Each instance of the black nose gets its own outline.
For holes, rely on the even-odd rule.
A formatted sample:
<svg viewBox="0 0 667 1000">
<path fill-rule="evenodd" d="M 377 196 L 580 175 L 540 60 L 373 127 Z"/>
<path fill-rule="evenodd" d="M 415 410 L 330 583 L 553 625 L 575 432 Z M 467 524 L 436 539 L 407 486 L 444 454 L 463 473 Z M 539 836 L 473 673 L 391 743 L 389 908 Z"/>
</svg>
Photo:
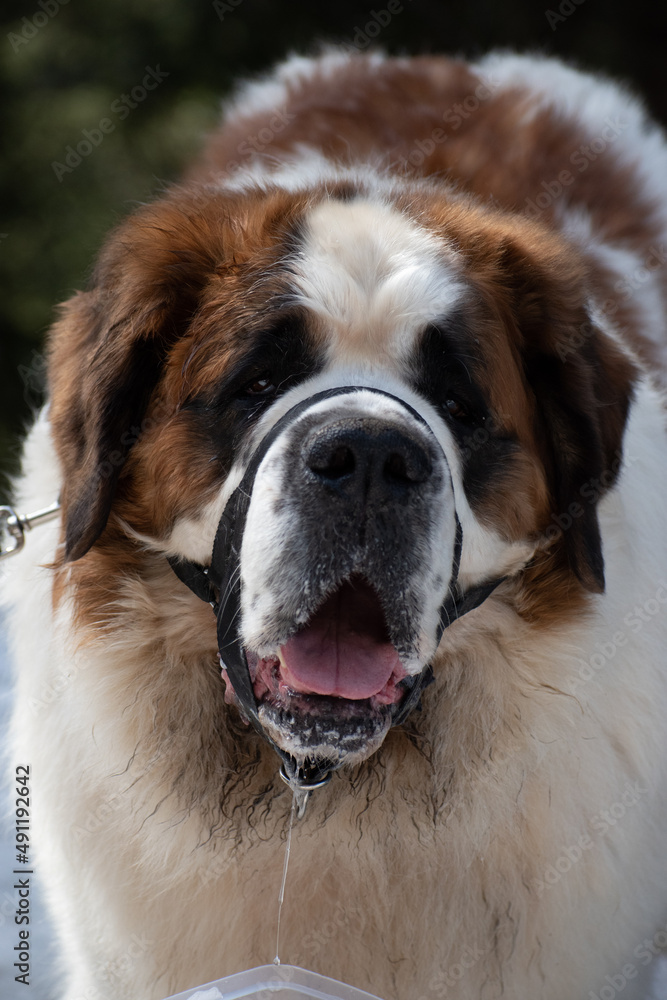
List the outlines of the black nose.
<svg viewBox="0 0 667 1000">
<path fill-rule="evenodd" d="M 356 418 L 337 422 L 314 431 L 304 444 L 305 464 L 318 481 L 351 500 L 379 503 L 384 499 L 395 501 L 401 497 L 410 495 L 431 476 L 432 462 L 426 447 L 407 433 L 374 418 Z"/>
</svg>

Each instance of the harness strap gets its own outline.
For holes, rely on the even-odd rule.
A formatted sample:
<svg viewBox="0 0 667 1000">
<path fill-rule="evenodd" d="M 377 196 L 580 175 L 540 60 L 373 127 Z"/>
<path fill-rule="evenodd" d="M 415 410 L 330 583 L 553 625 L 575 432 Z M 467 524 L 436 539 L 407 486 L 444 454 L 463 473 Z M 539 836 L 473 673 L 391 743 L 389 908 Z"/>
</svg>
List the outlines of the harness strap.
<svg viewBox="0 0 667 1000">
<path fill-rule="evenodd" d="M 270 447 L 286 427 L 317 402 L 362 389 L 385 396 L 397 402 L 432 433 L 424 418 L 404 401 L 380 389 L 357 386 L 345 386 L 320 392 L 298 403 L 278 420 L 267 433 L 254 452 L 239 484 L 231 495 L 223 511 L 215 537 L 210 568 L 175 556 L 167 559 L 178 578 L 201 599 L 210 604 L 216 616 L 219 655 L 233 686 L 235 694 L 250 723 L 281 757 L 284 776 L 293 786 L 306 790 L 324 783 L 329 773 L 340 765 L 335 761 L 306 761 L 299 767 L 294 759 L 274 742 L 261 724 L 246 656 L 239 634 L 241 610 L 240 553 L 255 476 Z M 439 643 L 445 628 L 462 615 L 479 606 L 502 581 L 498 579 L 463 592 L 456 583 L 462 548 L 462 529 L 457 516 L 453 571 L 450 591 L 440 610 L 437 639 Z M 392 726 L 401 724 L 420 702 L 422 690 L 435 680 L 429 663 L 419 675 L 403 679 L 401 683 L 407 691 L 399 705 L 392 707 Z"/>
</svg>

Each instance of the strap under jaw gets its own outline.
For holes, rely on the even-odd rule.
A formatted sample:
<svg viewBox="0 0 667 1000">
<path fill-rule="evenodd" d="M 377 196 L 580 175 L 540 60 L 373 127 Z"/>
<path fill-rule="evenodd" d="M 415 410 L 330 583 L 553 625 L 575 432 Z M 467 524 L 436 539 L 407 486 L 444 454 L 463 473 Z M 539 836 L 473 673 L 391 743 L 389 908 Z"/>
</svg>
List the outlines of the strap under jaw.
<svg viewBox="0 0 667 1000">
<path fill-rule="evenodd" d="M 219 595 L 209 576 L 209 568 L 197 563 L 182 559 L 178 557 L 166 557 L 176 576 L 199 598 L 210 605 L 217 617 L 219 603 Z"/>
<path fill-rule="evenodd" d="M 223 511 L 215 537 L 210 568 L 176 557 L 168 557 L 169 563 L 180 580 L 202 600 L 210 604 L 216 616 L 219 655 L 244 713 L 251 725 L 273 748 L 282 760 L 281 773 L 291 787 L 307 792 L 326 783 L 331 772 L 343 762 L 306 760 L 300 765 L 269 736 L 260 720 L 247 660 L 239 632 L 241 608 L 240 555 L 246 520 L 256 473 L 269 448 L 286 426 L 319 401 L 362 389 L 386 396 L 396 401 L 432 433 L 422 416 L 402 400 L 382 390 L 363 386 L 345 386 L 321 392 L 302 401 L 282 416 L 263 438 L 253 455 L 238 486 L 231 495 Z M 444 630 L 457 618 L 480 605 L 502 581 L 498 579 L 462 593 L 456 582 L 462 547 L 462 529 L 457 517 L 452 579 L 449 593 L 441 608 L 437 639 L 439 643 Z M 422 692 L 434 679 L 430 663 L 418 675 L 404 679 L 401 683 L 407 690 L 401 702 L 392 707 L 392 726 L 401 724 L 419 704 Z"/>
</svg>

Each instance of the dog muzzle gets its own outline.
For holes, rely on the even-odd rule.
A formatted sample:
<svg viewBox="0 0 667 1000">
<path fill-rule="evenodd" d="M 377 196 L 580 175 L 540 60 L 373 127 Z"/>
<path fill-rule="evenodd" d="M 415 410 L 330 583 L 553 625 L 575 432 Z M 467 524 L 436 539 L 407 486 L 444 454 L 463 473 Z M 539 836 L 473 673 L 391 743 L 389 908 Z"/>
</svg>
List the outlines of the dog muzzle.
<svg viewBox="0 0 667 1000">
<path fill-rule="evenodd" d="M 258 471 L 271 446 L 312 408 L 324 401 L 361 392 L 385 397 L 400 408 L 402 414 L 416 421 L 431 447 L 444 457 L 441 446 L 423 417 L 401 399 L 381 390 L 364 386 L 343 386 L 318 393 L 296 404 L 269 429 L 252 454 L 240 483 L 230 496 L 222 514 L 216 533 L 209 567 L 176 557 L 168 559 L 178 578 L 201 599 L 210 604 L 217 618 L 217 636 L 220 662 L 227 674 L 242 713 L 263 739 L 271 745 L 282 761 L 281 775 L 293 787 L 307 791 L 326 782 L 330 774 L 345 762 L 345 754 L 330 753 L 327 758 L 302 756 L 300 760 L 279 745 L 259 710 L 246 653 L 240 632 L 242 609 L 241 551 L 249 508 Z M 498 579 L 463 592 L 457 582 L 458 570 L 463 539 L 459 518 L 455 515 L 455 533 L 452 573 L 445 599 L 440 606 L 434 648 L 439 642 L 445 628 L 464 614 L 480 605 L 502 580 Z M 387 708 L 392 726 L 401 724 L 419 704 L 423 690 L 434 679 L 430 662 L 419 673 L 406 676 L 399 682 L 400 697 Z M 444 467 L 449 476 L 449 467 L 445 458 Z"/>
</svg>

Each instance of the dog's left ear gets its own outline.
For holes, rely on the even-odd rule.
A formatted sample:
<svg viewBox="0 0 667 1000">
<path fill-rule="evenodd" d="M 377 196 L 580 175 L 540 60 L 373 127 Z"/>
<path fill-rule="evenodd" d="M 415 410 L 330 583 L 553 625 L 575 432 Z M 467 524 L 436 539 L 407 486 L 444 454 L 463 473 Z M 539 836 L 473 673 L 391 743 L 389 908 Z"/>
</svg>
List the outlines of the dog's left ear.
<svg viewBox="0 0 667 1000">
<path fill-rule="evenodd" d="M 604 591 L 604 562 L 597 509 L 598 502 L 616 480 L 622 457 L 623 436 L 637 373 L 635 365 L 596 324 L 587 304 L 587 273 L 575 250 L 546 253 L 541 246 L 537 251 L 515 242 L 504 249 L 503 260 L 513 301 L 512 312 L 516 324 L 525 377 L 535 397 L 537 419 L 536 434 L 545 455 L 552 506 L 546 537 L 553 536 L 571 569 L 586 588 L 594 592 Z"/>
<path fill-rule="evenodd" d="M 61 496 L 65 529 L 65 559 L 74 561 L 86 553 L 105 528 L 121 469 L 138 435 L 142 420 L 160 375 L 162 363 L 171 346 L 182 333 L 194 311 L 202 284 L 214 264 L 202 258 L 202 230 L 184 205 L 181 214 L 172 206 L 168 215 L 158 204 L 141 209 L 112 235 L 100 257 L 90 290 L 76 295 L 61 307 L 61 317 L 51 330 L 49 346 L 49 378 L 50 420 L 63 474 Z"/>
</svg>

